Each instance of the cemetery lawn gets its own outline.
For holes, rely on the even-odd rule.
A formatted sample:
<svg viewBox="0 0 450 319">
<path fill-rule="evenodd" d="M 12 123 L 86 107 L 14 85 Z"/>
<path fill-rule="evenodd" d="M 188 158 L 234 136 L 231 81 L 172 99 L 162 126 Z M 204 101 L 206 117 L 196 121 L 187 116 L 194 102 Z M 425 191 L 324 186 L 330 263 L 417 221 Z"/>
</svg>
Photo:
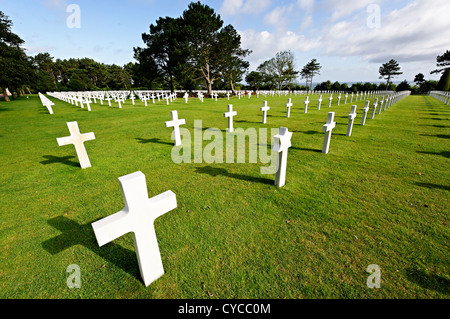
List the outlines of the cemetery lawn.
<svg viewBox="0 0 450 319">
<path fill-rule="evenodd" d="M 182 97 L 168 106 L 164 100 L 146 107 L 138 99 L 133 107 L 129 99 L 120 110 L 115 103 L 91 104 L 91 111 L 48 97 L 55 103 L 51 116 L 35 95 L 19 98 L 9 103 L 0 102 L 0 159 L 1 165 L 0 196 L 0 298 L 338 298 L 448 298 L 450 293 L 449 168 L 450 108 L 429 96 L 408 96 L 370 120 L 370 114 L 364 127 L 360 125 L 364 101 L 359 101 L 352 137 L 345 136 L 351 103 L 336 105 L 336 96 L 330 109 L 325 94 L 321 110 L 317 110 L 317 95 L 311 96 L 308 113 L 303 113 L 305 95 L 292 97 L 291 119 L 286 117 L 287 96 L 267 98 L 269 108 L 267 124 L 261 125 L 263 97 L 220 99 L 205 98 L 204 103 L 192 97 L 186 105 Z M 224 136 L 228 121 L 222 115 L 232 103 L 237 114 L 234 120 L 234 128 L 277 128 L 284 126 L 294 133 L 288 155 L 286 185 L 280 189 L 274 186 L 274 175 L 261 175 L 260 163 L 206 163 L 174 163 L 171 158 L 172 144 L 172 128 L 166 128 L 164 122 L 170 120 L 170 111 L 176 109 L 194 138 L 194 120 L 203 120 L 203 128 L 218 128 Z M 158 218 L 155 227 L 165 271 L 163 276 L 146 288 L 140 277 L 132 236 L 128 234 L 99 248 L 90 223 L 121 210 L 124 204 L 117 178 L 140 170 L 145 174 L 150 198 L 170 189 L 176 194 L 178 207 Z M 81 133 L 94 132 L 96 139 L 85 143 L 92 167 L 81 170 L 73 145 L 58 147 L 56 138 L 69 135 L 66 122 L 77 120 Z M 329 154 L 322 154 L 323 126 L 330 110 L 336 113 Z M 368 289 L 366 282 L 370 274 L 365 271 L 370 264 L 380 265 L 381 273 L 381 289 Z M 79 265 L 81 272 L 81 288 L 69 289 L 65 283 L 70 274 L 66 270 L 71 263 Z M 266 147 L 272 143 L 269 135 Z M 205 139 L 204 147 L 212 142 Z"/>
</svg>

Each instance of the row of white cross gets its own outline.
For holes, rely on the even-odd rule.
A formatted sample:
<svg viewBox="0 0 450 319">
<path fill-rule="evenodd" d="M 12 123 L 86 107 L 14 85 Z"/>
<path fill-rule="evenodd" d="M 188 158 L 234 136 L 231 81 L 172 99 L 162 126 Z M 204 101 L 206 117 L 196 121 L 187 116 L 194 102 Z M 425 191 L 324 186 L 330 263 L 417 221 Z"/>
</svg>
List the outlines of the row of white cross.
<svg viewBox="0 0 450 319">
<path fill-rule="evenodd" d="M 154 226 L 155 219 L 177 207 L 176 195 L 170 190 L 148 199 L 145 176 L 141 171 L 137 172 L 120 177 L 119 181 L 125 205 L 121 211 L 93 223 L 92 225 L 98 244 L 102 246 L 129 232 L 132 231 L 140 272 L 146 287 L 164 274 L 164 270 Z M 292 132 L 289 132 L 287 128 L 281 127 L 278 134 L 274 136 L 274 142 L 273 150 L 278 153 L 277 164 L 278 169 L 275 178 L 275 185 L 282 187 L 285 183 L 287 160 L 287 152 L 291 145 Z M 94 133 L 80 134 L 77 122 L 67 122 L 71 136 L 56 139 L 59 145 L 74 144 L 82 168 L 90 167 L 90 163 L 83 142 L 95 139 Z M 326 123 L 322 128 L 325 133 L 323 152 L 328 153 L 332 129 L 337 125 L 334 121 L 334 112 L 329 112 Z M 166 127 L 174 127 L 175 137 L 175 145 L 181 145 L 181 140 L 178 127 L 185 124 L 185 119 L 178 119 L 178 111 L 172 111 L 172 120 L 166 122 Z M 233 132 L 232 118 L 238 114 L 233 110 L 232 105 L 228 105 L 228 111 L 223 115 L 229 118 L 228 132 Z M 347 130 L 347 135 L 351 135 L 351 130 L 356 114 L 356 105 L 353 105 L 349 116 L 349 126 Z M 265 113 L 269 109 L 266 100 L 263 106 Z M 395 101 L 407 94 L 396 94 Z M 365 107 L 368 107 L 368 102 Z"/>
<path fill-rule="evenodd" d="M 440 91 L 432 91 L 428 92 L 428 95 L 433 97 L 436 99 L 437 99 L 445 104 L 450 107 L 450 92 Z"/>
<path fill-rule="evenodd" d="M 50 114 L 53 114 L 53 110 L 52 107 L 54 104 L 51 100 L 46 97 L 46 96 L 39 92 L 38 94 L 40 98 L 42 104 L 46 107 Z"/>
</svg>

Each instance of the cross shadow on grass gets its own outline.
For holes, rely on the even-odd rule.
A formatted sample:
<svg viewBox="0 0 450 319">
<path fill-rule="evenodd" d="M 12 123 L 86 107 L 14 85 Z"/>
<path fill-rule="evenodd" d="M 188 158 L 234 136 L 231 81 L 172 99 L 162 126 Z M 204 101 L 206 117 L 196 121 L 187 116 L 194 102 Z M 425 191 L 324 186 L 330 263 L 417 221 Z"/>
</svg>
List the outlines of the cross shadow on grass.
<svg viewBox="0 0 450 319">
<path fill-rule="evenodd" d="M 432 290 L 436 291 L 440 293 L 450 295 L 450 280 L 444 277 L 434 274 L 427 273 L 423 270 L 413 269 L 406 269 L 406 276 L 409 281 L 413 282 L 426 289 Z"/>
<path fill-rule="evenodd" d="M 66 217 L 61 215 L 46 221 L 49 225 L 59 230 L 61 234 L 55 237 L 42 242 L 42 247 L 48 252 L 53 255 L 57 254 L 76 245 L 82 245 L 109 262 L 120 268 L 140 281 L 140 276 L 139 269 L 135 252 L 120 246 L 112 242 L 100 247 L 97 242 L 93 229 L 90 222 L 86 224 L 82 225 Z"/>
<path fill-rule="evenodd" d="M 441 189 L 445 190 L 450 191 L 450 186 L 435 184 L 427 183 L 415 182 L 414 184 L 418 186 L 425 187 L 431 189 Z"/>
<path fill-rule="evenodd" d="M 162 139 L 156 138 L 147 139 L 141 138 L 134 138 L 139 141 L 138 142 L 142 144 L 153 143 L 164 144 L 173 146 L 175 144 L 167 142 L 160 140 Z"/>
<path fill-rule="evenodd" d="M 206 166 L 204 167 L 200 167 L 196 168 L 197 173 L 206 174 L 210 175 L 213 177 L 219 175 L 223 176 L 237 179 L 252 182 L 256 182 L 266 184 L 270 184 L 270 185 L 274 184 L 274 180 L 269 179 L 260 177 L 255 177 L 241 174 L 229 173 L 226 169 L 222 168 L 218 168 L 210 166 Z"/>
<path fill-rule="evenodd" d="M 80 163 L 76 162 L 69 159 L 75 158 L 75 156 L 67 156 L 61 157 L 50 155 L 45 155 L 42 157 L 47 159 L 44 161 L 39 162 L 44 165 L 59 163 L 75 167 L 80 167 Z"/>
<path fill-rule="evenodd" d="M 450 158 L 450 151 L 434 152 L 417 151 L 417 153 L 433 155 L 439 155 L 443 156 L 447 158 Z"/>
</svg>

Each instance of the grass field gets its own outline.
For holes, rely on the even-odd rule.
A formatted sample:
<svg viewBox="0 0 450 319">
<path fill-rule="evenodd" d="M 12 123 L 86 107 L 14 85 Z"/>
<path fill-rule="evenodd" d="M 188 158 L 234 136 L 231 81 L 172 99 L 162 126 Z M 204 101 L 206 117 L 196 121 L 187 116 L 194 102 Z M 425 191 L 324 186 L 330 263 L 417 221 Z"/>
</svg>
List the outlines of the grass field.
<svg viewBox="0 0 450 319">
<path fill-rule="evenodd" d="M 267 124 L 261 125 L 263 97 L 220 99 L 216 102 L 208 97 L 203 103 L 192 97 L 187 105 L 181 98 L 167 106 L 165 100 L 145 107 L 139 100 L 134 107 L 129 100 L 122 107 L 92 104 L 92 112 L 52 98 L 54 114 L 50 115 L 37 96 L 22 97 L 9 103 L 0 102 L 0 159 L 2 177 L 0 181 L 0 298 L 448 298 L 450 293 L 449 216 L 449 168 L 450 108 L 429 96 L 409 96 L 372 119 L 368 118 L 365 126 L 359 125 L 364 101 L 359 102 L 352 137 L 345 136 L 351 103 L 329 107 L 326 95 L 321 110 L 317 110 L 317 96 L 312 96 L 307 115 L 303 113 L 304 96 L 292 96 L 291 118 L 286 118 L 286 96 L 267 98 L 270 109 Z M 170 120 L 170 110 L 176 110 L 194 137 L 194 120 L 202 120 L 204 128 L 213 127 L 225 131 L 228 120 L 222 116 L 230 102 L 238 114 L 234 119 L 235 128 L 278 128 L 285 125 L 294 134 L 288 157 L 286 185 L 280 189 L 274 186 L 274 175 L 260 175 L 261 163 L 174 163 L 171 158 L 172 147 L 171 128 L 166 128 L 164 122 Z M 121 210 L 124 204 L 117 178 L 140 170 L 145 174 L 150 198 L 169 189 L 176 194 L 179 207 L 156 219 L 155 226 L 165 271 L 162 277 L 146 288 L 140 277 L 132 236 L 128 234 L 99 248 L 90 223 Z M 58 147 L 56 138 L 70 135 L 65 124 L 70 121 L 78 121 L 81 133 L 94 132 L 97 139 L 84 143 L 93 167 L 81 170 L 73 145 Z M 336 113 L 329 155 L 321 153 L 323 138 L 322 127 L 330 110 Z M 69 289 L 65 283 L 69 275 L 66 270 L 70 264 L 79 264 L 81 272 L 81 289 Z M 378 264 L 381 270 L 381 289 L 369 289 L 365 283 L 370 274 L 365 269 L 371 264 Z"/>
</svg>

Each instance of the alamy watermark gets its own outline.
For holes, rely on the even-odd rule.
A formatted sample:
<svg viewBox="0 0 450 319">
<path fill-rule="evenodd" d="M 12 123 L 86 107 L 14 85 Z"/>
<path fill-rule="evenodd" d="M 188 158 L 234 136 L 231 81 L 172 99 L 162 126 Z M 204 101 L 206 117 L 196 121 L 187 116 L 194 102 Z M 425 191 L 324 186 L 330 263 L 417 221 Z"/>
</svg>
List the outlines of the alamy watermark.
<svg viewBox="0 0 450 319">
<path fill-rule="evenodd" d="M 369 29 L 380 29 L 381 27 L 381 7 L 377 4 L 371 4 L 367 6 L 366 11 L 368 14 L 367 21 L 366 19 L 366 24 Z"/>
<path fill-rule="evenodd" d="M 279 142 L 276 139 L 273 143 L 274 147 L 269 150 L 267 143 L 268 135 L 268 128 L 256 128 L 237 128 L 232 132 L 224 132 L 217 128 L 210 128 L 203 130 L 202 124 L 202 120 L 194 120 L 194 126 L 193 141 L 190 130 L 183 128 L 179 128 L 182 139 L 182 145 L 173 147 L 171 153 L 173 163 L 258 163 L 258 159 L 263 164 L 269 164 L 260 168 L 261 174 L 275 174 L 278 170 L 277 152 L 273 150 Z M 272 137 L 280 132 L 278 128 L 270 128 L 270 136 Z M 206 145 L 203 149 L 203 141 L 212 141 Z M 192 154 L 192 141 L 193 143 L 193 157 Z M 171 138 L 174 139 L 174 131 Z"/>
<path fill-rule="evenodd" d="M 379 266 L 375 264 L 371 264 L 367 267 L 366 271 L 372 274 L 367 278 L 367 287 L 370 288 L 381 288 L 381 270 Z"/>
<path fill-rule="evenodd" d="M 81 9 L 79 5 L 75 4 L 71 4 L 67 6 L 66 11 L 66 12 L 71 14 L 66 18 L 66 24 L 68 28 L 81 28 Z"/>
<path fill-rule="evenodd" d="M 76 264 L 72 264 L 67 267 L 66 271 L 71 274 L 67 277 L 66 283 L 67 287 L 71 289 L 76 288 L 81 288 L 81 272 L 80 267 Z"/>
</svg>

